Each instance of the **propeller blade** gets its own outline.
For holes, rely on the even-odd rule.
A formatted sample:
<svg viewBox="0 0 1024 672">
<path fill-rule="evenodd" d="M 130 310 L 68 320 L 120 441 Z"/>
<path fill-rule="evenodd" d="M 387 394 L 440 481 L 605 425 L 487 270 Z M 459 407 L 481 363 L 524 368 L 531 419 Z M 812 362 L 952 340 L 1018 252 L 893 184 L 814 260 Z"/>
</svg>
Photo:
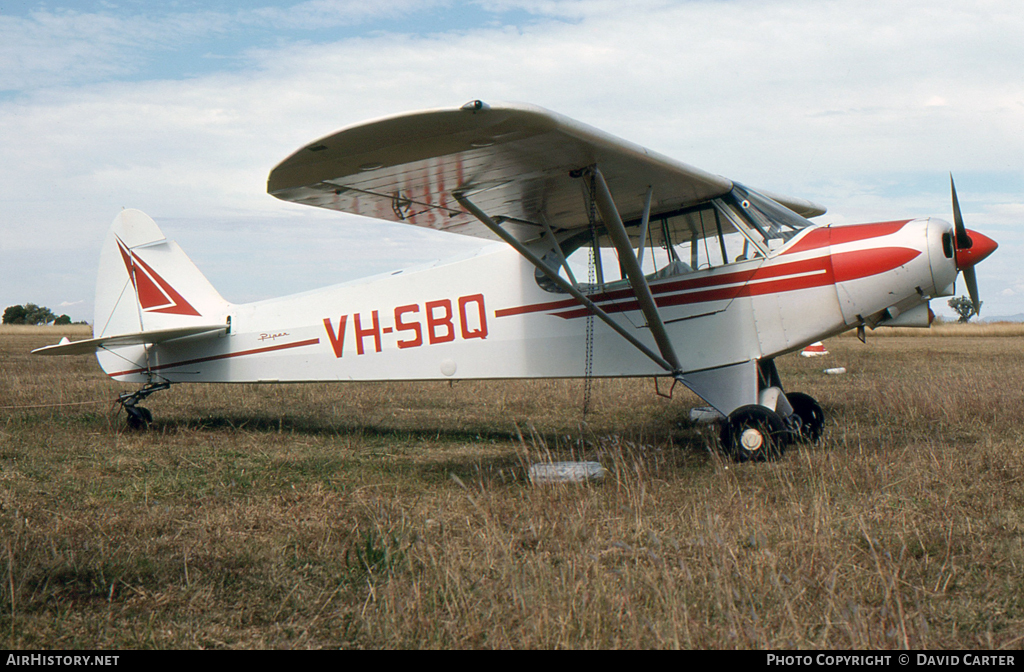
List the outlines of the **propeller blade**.
<svg viewBox="0 0 1024 672">
<path fill-rule="evenodd" d="M 961 212 L 952 175 L 950 174 L 951 189 L 955 232 L 955 240 L 957 249 L 969 249 L 972 245 L 972 240 L 968 235 L 962 219 Z"/>
<path fill-rule="evenodd" d="M 963 275 L 973 306 L 975 314 L 979 316 L 981 303 L 979 300 L 977 285 L 977 281 L 974 267 L 970 266 L 960 271 Z"/>
<path fill-rule="evenodd" d="M 963 276 L 973 307 L 975 314 L 980 314 L 981 303 L 978 292 L 975 265 L 986 258 L 996 250 L 998 245 L 994 240 L 976 231 L 968 231 L 964 225 L 952 174 L 950 172 L 950 180 L 955 234 L 954 239 L 954 260 L 956 268 Z M 955 276 L 954 278 L 954 295 L 955 293 Z"/>
</svg>

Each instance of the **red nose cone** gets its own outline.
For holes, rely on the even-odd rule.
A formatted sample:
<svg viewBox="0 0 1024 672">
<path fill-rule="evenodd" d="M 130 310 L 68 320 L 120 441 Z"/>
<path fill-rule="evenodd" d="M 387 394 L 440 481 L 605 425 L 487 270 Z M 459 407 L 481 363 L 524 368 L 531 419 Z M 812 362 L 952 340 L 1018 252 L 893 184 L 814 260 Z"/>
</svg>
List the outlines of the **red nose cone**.
<svg viewBox="0 0 1024 672">
<path fill-rule="evenodd" d="M 956 267 L 961 270 L 972 267 L 986 258 L 996 250 L 998 245 L 995 241 L 984 235 L 972 230 L 967 230 L 967 233 L 972 242 L 971 247 L 956 250 Z"/>
</svg>

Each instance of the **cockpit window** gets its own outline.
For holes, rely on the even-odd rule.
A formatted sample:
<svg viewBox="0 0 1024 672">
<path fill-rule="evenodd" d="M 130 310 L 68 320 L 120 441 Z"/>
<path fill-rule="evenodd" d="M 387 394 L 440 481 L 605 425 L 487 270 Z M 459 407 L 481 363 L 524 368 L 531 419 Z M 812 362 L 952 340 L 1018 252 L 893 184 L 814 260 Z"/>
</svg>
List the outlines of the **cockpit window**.
<svg viewBox="0 0 1024 672">
<path fill-rule="evenodd" d="M 641 224 L 639 220 L 624 222 L 635 253 L 641 258 L 641 266 L 649 282 L 762 258 L 774 252 L 811 223 L 766 196 L 735 183 L 734 188 L 727 194 L 698 205 L 651 217 L 646 234 L 641 242 Z M 582 231 L 560 240 L 557 248 L 553 243 L 542 259 L 552 268 L 558 268 L 561 276 L 584 291 L 601 291 L 628 285 L 618 260 L 618 252 L 602 226 L 594 232 Z M 538 284 L 547 291 L 561 292 L 557 285 L 538 270 L 536 276 Z"/>
</svg>

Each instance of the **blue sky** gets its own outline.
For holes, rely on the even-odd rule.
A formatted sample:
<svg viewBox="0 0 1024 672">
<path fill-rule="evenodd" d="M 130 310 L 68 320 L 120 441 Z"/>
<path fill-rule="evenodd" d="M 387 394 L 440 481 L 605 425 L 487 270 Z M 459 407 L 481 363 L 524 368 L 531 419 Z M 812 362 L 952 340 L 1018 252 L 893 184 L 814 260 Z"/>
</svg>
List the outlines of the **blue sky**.
<svg viewBox="0 0 1024 672">
<path fill-rule="evenodd" d="M 12 19 L 4 30 L 6 49 L 12 51 L 30 40 L 60 38 L 62 43 L 49 58 L 15 59 L 16 64 L 0 82 L 6 92 L 19 91 L 44 85 L 114 81 L 178 80 L 225 72 L 238 74 L 258 65 L 261 56 L 290 44 L 324 44 L 387 33 L 404 34 L 437 34 L 469 31 L 489 26 L 530 25 L 534 15 L 520 7 L 434 1 L 359 2 L 343 0 L 312 0 L 305 2 L 112 2 L 21 2 L 0 4 L 0 16 Z"/>
<path fill-rule="evenodd" d="M 412 109 L 459 105 L 471 99 L 523 101 L 542 105 L 701 168 L 754 186 L 815 200 L 830 207 L 823 221 L 841 223 L 926 215 L 949 217 L 948 173 L 953 172 L 967 223 L 998 240 L 1001 249 L 977 269 L 985 315 L 1024 313 L 1024 272 L 1016 260 L 1024 249 L 1024 13 L 1013 0 L 952 1 L 717 0 L 693 1 L 444 0 L 261 2 L 0 2 L 0 275 L 0 306 L 32 301 L 79 319 L 91 319 L 96 260 L 107 227 L 122 206 L 142 209 L 185 249 L 229 301 L 248 301 L 309 289 L 473 249 L 477 241 L 285 204 L 265 194 L 265 178 L 274 165 L 302 145 L 348 124 Z M 932 307 L 949 315 L 943 301 Z"/>
</svg>

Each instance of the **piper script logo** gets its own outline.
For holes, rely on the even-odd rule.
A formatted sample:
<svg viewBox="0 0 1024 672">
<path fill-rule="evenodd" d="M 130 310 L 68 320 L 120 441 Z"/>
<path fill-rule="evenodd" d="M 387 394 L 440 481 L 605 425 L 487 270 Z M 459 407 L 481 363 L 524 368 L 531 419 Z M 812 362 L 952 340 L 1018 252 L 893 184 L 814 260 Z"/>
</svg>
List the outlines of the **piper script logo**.
<svg viewBox="0 0 1024 672">
<path fill-rule="evenodd" d="M 141 308 L 147 312 L 151 312 L 195 316 L 200 316 L 199 312 L 190 304 L 162 277 L 139 257 L 126 247 L 118 237 L 117 242 L 123 260 L 136 292 Z"/>
</svg>

